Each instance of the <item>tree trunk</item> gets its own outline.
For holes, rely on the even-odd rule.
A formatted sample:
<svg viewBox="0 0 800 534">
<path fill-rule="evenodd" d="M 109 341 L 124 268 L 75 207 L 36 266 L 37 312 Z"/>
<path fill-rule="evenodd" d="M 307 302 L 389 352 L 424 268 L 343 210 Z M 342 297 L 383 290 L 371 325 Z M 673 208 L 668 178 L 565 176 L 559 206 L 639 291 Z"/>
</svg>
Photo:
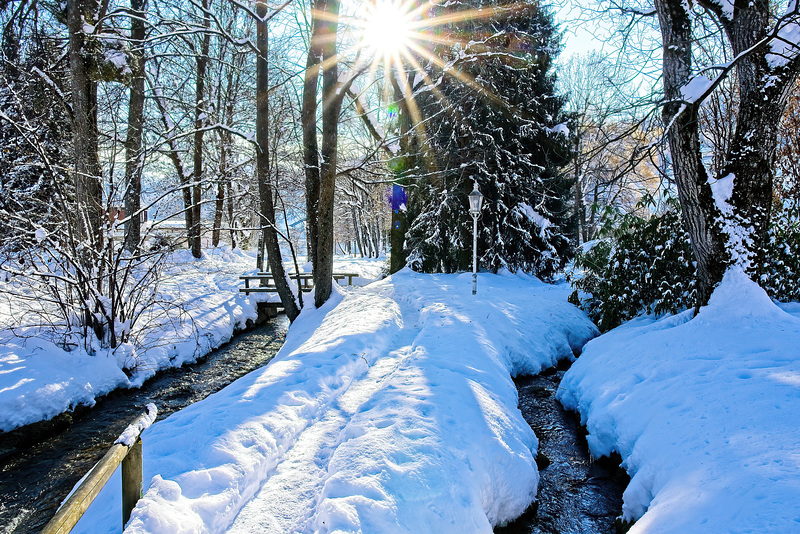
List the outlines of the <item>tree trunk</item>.
<svg viewBox="0 0 800 534">
<path fill-rule="evenodd" d="M 203 165 L 203 141 L 204 133 L 203 128 L 207 120 L 204 101 L 206 74 L 210 41 L 210 33 L 206 30 L 202 36 L 201 49 L 196 59 L 196 78 L 195 123 L 193 163 L 193 174 L 191 212 L 192 224 L 189 234 L 190 245 L 193 257 L 198 258 L 202 257 L 202 235 L 201 220 Z M 203 28 L 207 30 L 211 27 L 208 14 L 204 11 L 203 16 Z M 206 11 L 210 6 L 210 0 L 203 0 L 202 6 Z"/>
<path fill-rule="evenodd" d="M 234 212 L 232 190 L 232 185 L 230 180 L 226 183 L 227 201 L 227 207 L 228 217 L 230 228 L 231 247 L 236 249 L 237 245 L 236 232 L 234 222 Z"/>
<path fill-rule="evenodd" d="M 217 193 L 215 201 L 215 209 L 212 236 L 212 247 L 218 247 L 220 242 L 222 220 L 223 216 L 225 196 L 225 189 L 223 180 L 217 183 Z"/>
<path fill-rule="evenodd" d="M 303 137 L 303 150 L 306 192 L 306 218 L 308 258 L 312 265 L 316 264 L 317 238 L 317 214 L 319 198 L 320 169 L 319 152 L 317 137 L 317 94 L 322 58 L 322 34 L 324 27 L 317 14 L 321 10 L 325 10 L 325 0 L 312 1 L 312 25 L 310 42 L 304 79 L 301 115 L 301 121 Z"/>
<path fill-rule="evenodd" d="M 734 176 L 734 187 L 729 203 L 734 214 L 723 213 L 726 218 L 725 228 L 736 228 L 728 233 L 728 247 L 735 263 L 750 273 L 763 262 L 766 248 L 773 197 L 774 168 L 779 125 L 797 75 L 796 66 L 774 69 L 768 65 L 766 57 L 771 47 L 763 44 L 756 52 L 746 55 L 736 66 L 740 92 L 740 103 L 735 130 L 720 177 Z M 768 1 L 752 1 L 748 9 L 737 9 L 733 21 L 725 21 L 724 26 L 735 56 L 743 53 L 767 35 L 770 22 L 770 10 Z"/>
<path fill-rule="evenodd" d="M 372 239 L 373 253 L 372 257 L 378 258 L 380 254 L 380 230 L 379 225 L 377 221 L 372 223 Z"/>
<path fill-rule="evenodd" d="M 338 79 L 338 66 L 336 40 L 340 4 L 338 0 L 327 0 L 324 19 L 319 23 L 324 27 L 322 49 L 323 53 L 322 124 L 322 135 L 319 195 L 317 210 L 317 232 L 316 261 L 314 265 L 315 304 L 319 308 L 328 300 L 332 291 L 333 257 L 334 253 L 333 233 L 335 181 L 337 172 L 338 140 L 338 121 L 343 98 Z"/>
<path fill-rule="evenodd" d="M 133 60 L 131 64 L 132 77 L 130 87 L 128 123 L 125 146 L 126 150 L 126 189 L 124 197 L 125 210 L 128 220 L 125 226 L 125 248 L 133 253 L 139 245 L 141 237 L 141 179 L 144 155 L 142 148 L 145 95 L 145 85 L 144 68 L 145 56 L 144 52 L 146 0 L 131 0 L 131 40 L 133 44 Z"/>
<path fill-rule="evenodd" d="M 77 222 L 76 227 L 80 241 L 87 243 L 92 251 L 100 252 L 103 247 L 103 228 L 106 224 L 103 205 L 98 150 L 97 105 L 97 83 L 91 80 L 86 53 L 86 36 L 84 32 L 84 21 L 88 24 L 96 23 L 98 12 L 98 4 L 93 0 L 72 0 L 68 5 L 69 57 L 72 91 L 73 119 L 73 137 L 75 160 L 75 167 L 73 176 L 78 207 L 76 211 Z M 87 257 L 86 261 L 93 261 Z"/>
<path fill-rule="evenodd" d="M 270 180 L 269 123 L 268 26 L 266 21 L 267 9 L 266 3 L 260 1 L 255 8 L 259 19 L 257 23 L 257 82 L 256 139 L 258 147 L 256 158 L 257 179 L 259 188 L 261 237 L 258 242 L 267 250 L 268 260 L 275 284 L 287 317 L 292 321 L 299 315 L 300 309 L 297 301 L 291 290 L 288 278 L 284 268 L 278 238 L 274 205 L 274 196 L 273 187 Z"/>
<path fill-rule="evenodd" d="M 408 229 L 408 210 L 393 205 L 390 233 L 390 265 L 389 272 L 393 274 L 406 266 L 407 260 L 406 253 L 404 249 L 406 233 Z M 402 90 L 397 79 L 392 78 L 392 82 L 395 98 L 398 102 L 400 111 L 398 119 L 400 130 L 400 143 L 403 156 L 402 170 L 406 172 L 414 166 L 415 157 L 412 153 L 413 143 L 411 129 L 412 112 L 411 107 L 405 98 L 406 92 Z M 410 89 L 407 78 L 401 81 L 406 85 L 406 90 Z M 398 186 L 405 181 L 400 180 Z"/>
<path fill-rule="evenodd" d="M 767 61 L 770 45 L 754 46 L 768 34 L 770 26 L 770 5 L 766 0 L 757 0 L 726 14 L 718 3 L 699 0 L 701 4 L 721 22 L 737 60 L 735 67 L 740 89 L 740 103 L 734 136 L 730 143 L 725 164 L 713 181 L 732 181 L 732 191 L 728 199 L 720 186 L 715 199 L 702 158 L 699 130 L 698 111 L 701 102 L 685 102 L 680 89 L 691 79 L 692 31 L 689 5 L 681 0 L 655 0 L 663 41 L 663 78 L 667 103 L 662 113 L 665 122 L 671 125 L 668 136 L 674 172 L 685 225 L 690 235 L 697 264 L 699 286 L 698 307 L 704 304 L 730 264 L 737 265 L 752 275 L 761 262 L 766 247 L 772 198 L 773 171 L 778 125 L 787 101 L 789 91 L 796 79 L 799 59 L 795 57 L 782 66 L 772 67 Z"/>
<path fill-rule="evenodd" d="M 72 122 L 75 163 L 73 178 L 75 186 L 76 203 L 74 227 L 77 239 L 72 243 L 75 248 L 73 252 L 82 270 L 77 274 L 99 294 L 104 294 L 102 270 L 105 263 L 102 258 L 104 243 L 104 228 L 108 223 L 103 205 L 103 192 L 98 154 L 97 99 L 97 84 L 91 78 L 84 24 L 97 25 L 99 5 L 93 0 L 72 0 L 68 5 L 69 61 L 71 78 L 73 115 Z M 105 321 L 97 319 L 101 304 L 86 287 L 87 294 L 81 296 L 84 306 L 84 329 L 91 329 L 98 340 L 103 340 L 105 333 Z M 86 277 L 96 277 L 94 281 Z"/>
<path fill-rule="evenodd" d="M 363 258 L 365 255 L 360 234 L 361 230 L 358 220 L 356 209 L 354 204 L 351 207 L 351 215 L 353 227 L 354 235 L 354 240 L 356 244 L 359 255 Z"/>
<path fill-rule="evenodd" d="M 714 287 L 721 279 L 728 262 L 724 241 L 718 221 L 719 213 L 715 205 L 702 158 L 699 130 L 698 103 L 684 104 L 681 89 L 691 78 L 692 45 L 693 39 L 690 15 L 686 8 L 688 4 L 674 0 L 655 0 L 663 41 L 663 80 L 666 102 L 661 114 L 666 125 L 672 123 L 668 136 L 674 176 L 677 186 L 684 224 L 690 236 L 697 265 L 699 287 L 698 306 L 706 304 Z"/>
</svg>

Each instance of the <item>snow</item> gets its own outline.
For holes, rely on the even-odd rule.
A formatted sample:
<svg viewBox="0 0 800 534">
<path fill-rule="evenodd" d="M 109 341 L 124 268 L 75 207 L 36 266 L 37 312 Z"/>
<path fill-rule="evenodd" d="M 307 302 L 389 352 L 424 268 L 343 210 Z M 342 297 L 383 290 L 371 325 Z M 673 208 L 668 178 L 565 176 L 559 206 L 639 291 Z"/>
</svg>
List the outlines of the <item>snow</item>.
<svg viewBox="0 0 800 534">
<path fill-rule="evenodd" d="M 128 57 L 125 51 L 115 50 L 106 50 L 104 54 L 105 60 L 114 65 L 116 71 L 125 74 L 130 74 L 131 70 L 128 63 Z"/>
<path fill-rule="evenodd" d="M 147 412 L 138 419 L 127 427 L 115 442 L 115 444 L 119 443 L 129 447 L 133 446 L 140 433 L 150 427 L 156 419 L 158 411 L 154 403 L 148 403 L 146 406 Z"/>
<path fill-rule="evenodd" d="M 587 430 L 590 449 L 595 457 L 618 451 L 632 480 L 624 495 L 624 518 L 637 520 L 630 533 L 741 532 L 797 532 L 800 527 L 800 437 L 796 427 L 800 417 L 800 305 L 778 306 L 737 267 L 729 270 L 707 305 L 693 319 L 691 311 L 661 319 L 638 318 L 588 343 L 582 355 L 564 377 L 557 396 L 566 407 L 579 411 Z"/>
<path fill-rule="evenodd" d="M 702 96 L 712 84 L 712 80 L 704 76 L 699 75 L 694 77 L 685 85 L 681 89 L 681 93 L 684 101 L 689 102 L 695 102 L 702 97 Z"/>
<path fill-rule="evenodd" d="M 14 338 L 4 337 L 0 343 L 0 431 L 7 431 L 26 424 L 53 417 L 79 404 L 94 406 L 95 398 L 117 388 L 126 386 L 129 381 L 112 354 L 90 356 L 81 351 L 66 352 L 49 341 L 35 338 Z"/>
<path fill-rule="evenodd" d="M 723 17 L 728 20 L 733 20 L 734 12 L 734 4 L 733 0 L 711 0 L 716 4 L 722 9 Z M 691 4 L 688 2 L 686 2 L 684 8 L 687 12 L 691 12 Z"/>
<path fill-rule="evenodd" d="M 571 133 L 568 126 L 566 122 L 555 125 L 553 128 L 545 127 L 544 128 L 546 131 L 557 135 L 562 135 L 566 137 L 569 137 Z"/>
<path fill-rule="evenodd" d="M 515 206 L 513 211 L 525 217 L 539 227 L 540 231 L 540 236 L 544 238 L 546 234 L 546 230 L 553 225 L 551 221 L 536 211 L 533 207 L 526 203 L 520 203 Z"/>
<path fill-rule="evenodd" d="M 798 24 L 797 3 L 793 0 L 788 3 L 784 21 L 781 24 L 777 31 L 777 37 L 771 41 L 770 45 L 772 53 L 767 54 L 766 58 L 769 66 L 774 69 L 788 65 L 791 61 L 795 59 L 800 51 L 800 24 Z"/>
<path fill-rule="evenodd" d="M 730 173 L 720 179 L 715 179 L 709 176 L 708 180 L 716 206 L 723 215 L 728 215 L 732 212 L 732 208 L 728 201 L 731 199 L 733 191 L 735 177 L 734 173 Z"/>
<path fill-rule="evenodd" d="M 49 340 L 41 339 L 35 326 L 25 324 L 19 303 L 4 299 L 0 304 L 0 431 L 8 431 L 21 426 L 54 417 L 79 405 L 93 406 L 97 398 L 119 388 L 138 387 L 160 370 L 193 362 L 230 340 L 234 332 L 245 327 L 246 321 L 257 317 L 256 305 L 258 301 L 277 300 L 277 295 L 254 294 L 249 297 L 239 293 L 239 274 L 255 272 L 255 253 L 222 247 L 203 251 L 203 260 L 196 260 L 185 250 L 175 252 L 167 261 L 159 288 L 161 299 L 176 305 L 168 314 L 159 309 L 145 329 L 141 323 L 137 347 L 130 344 L 119 345 L 116 350 L 99 350 L 92 356 L 79 346 L 68 352 Z M 363 274 L 353 282 L 362 285 L 379 276 L 383 261 L 358 261 L 338 257 L 333 268 Z M 126 375 L 122 368 L 130 370 L 131 376 Z"/>
<path fill-rule="evenodd" d="M 337 288 L 331 300 L 319 310 L 306 308 L 290 328 L 284 347 L 270 364 L 245 376 L 219 392 L 153 425 L 143 435 L 146 493 L 133 512 L 126 533 L 226 532 L 485 532 L 518 516 L 529 506 L 537 490 L 536 438 L 517 408 L 517 393 L 511 376 L 539 371 L 569 357 L 597 332 L 584 314 L 565 302 L 570 286 L 551 286 L 523 274 L 479 274 L 477 296 L 471 296 L 471 275 L 423 275 L 407 270 L 360 288 Z M 74 532 L 113 532 L 117 527 L 120 500 L 117 482 L 110 481 Z"/>
</svg>

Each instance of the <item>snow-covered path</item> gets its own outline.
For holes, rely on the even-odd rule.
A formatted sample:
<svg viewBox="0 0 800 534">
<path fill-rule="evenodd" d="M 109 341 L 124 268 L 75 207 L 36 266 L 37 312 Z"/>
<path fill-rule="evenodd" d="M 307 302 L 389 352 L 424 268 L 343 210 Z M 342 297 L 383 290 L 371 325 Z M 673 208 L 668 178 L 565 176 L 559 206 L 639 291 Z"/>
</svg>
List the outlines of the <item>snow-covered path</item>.
<svg viewBox="0 0 800 534">
<path fill-rule="evenodd" d="M 298 518 L 310 518 L 320 497 L 319 488 L 325 484 L 329 465 L 339 439 L 355 412 L 389 381 L 397 373 L 400 362 L 413 352 L 409 343 L 381 357 L 373 363 L 364 377 L 349 388 L 328 410 L 323 418 L 310 426 L 300 434 L 284 460 L 254 498 L 242 510 L 228 532 L 246 534 L 254 532 L 282 532 L 314 530 Z M 413 332 L 406 326 L 399 337 L 411 337 Z"/>
<path fill-rule="evenodd" d="M 146 494 L 137 507 L 125 532 L 491 532 L 492 526 L 513 519 L 528 507 L 535 494 L 538 476 L 534 460 L 537 440 L 519 412 L 512 375 L 536 372 L 568 356 L 597 332 L 583 314 L 565 302 L 568 288 L 546 285 L 529 276 L 481 275 L 479 296 L 471 296 L 470 275 L 422 275 L 406 271 L 364 288 L 345 289 L 321 310 L 308 310 L 293 324 L 281 353 L 267 367 L 244 377 L 220 392 L 154 425 L 144 434 Z M 118 515 L 113 501 L 119 498 L 114 490 L 104 492 L 79 525 L 79 532 L 112 532 Z"/>
</svg>

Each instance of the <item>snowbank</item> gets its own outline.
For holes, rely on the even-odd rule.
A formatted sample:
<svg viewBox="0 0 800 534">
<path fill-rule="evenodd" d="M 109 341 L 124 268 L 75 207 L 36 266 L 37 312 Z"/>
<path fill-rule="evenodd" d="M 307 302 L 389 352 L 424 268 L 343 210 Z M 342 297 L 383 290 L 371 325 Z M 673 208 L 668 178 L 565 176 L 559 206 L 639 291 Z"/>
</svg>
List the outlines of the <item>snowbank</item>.
<svg viewBox="0 0 800 534">
<path fill-rule="evenodd" d="M 534 460 L 538 441 L 518 410 L 513 375 L 536 372 L 571 354 L 597 332 L 584 314 L 565 302 L 569 286 L 553 287 L 527 276 L 480 274 L 478 296 L 471 296 L 471 275 L 422 275 L 404 270 L 390 278 L 361 288 L 343 288 L 321 310 L 306 309 L 290 329 L 285 346 L 269 365 L 242 378 L 208 398 L 168 417 L 143 433 L 146 492 L 133 513 L 127 533 L 227 532 L 491 532 L 492 526 L 509 521 L 525 510 L 534 497 L 539 477 Z M 113 532 L 119 519 L 119 490 L 112 480 L 80 523 L 77 532 Z"/>
<path fill-rule="evenodd" d="M 587 438 L 592 453 L 597 457 L 618 450 L 632 479 L 624 495 L 624 517 L 638 520 L 630 532 L 691 533 L 747 532 L 780 533 L 800 531 L 800 326 L 800 320 L 773 304 L 764 292 L 740 271 L 730 270 L 706 306 L 693 320 L 690 312 L 658 320 L 636 319 L 590 342 L 563 380 L 557 396 L 566 407 L 579 411 L 589 433 Z"/>
<path fill-rule="evenodd" d="M 6 299 L 0 302 L 0 324 L 7 329 L 0 331 L 0 431 L 8 431 L 23 425 L 51 418 L 78 405 L 94 405 L 95 399 L 117 388 L 137 387 L 160 370 L 193 362 L 228 341 L 236 330 L 244 328 L 247 320 L 257 318 L 256 302 L 277 299 L 277 295 L 254 294 L 248 297 L 238 292 L 240 274 L 255 272 L 255 254 L 240 250 L 222 247 L 204 250 L 203 259 L 195 260 L 187 250 L 175 251 L 166 263 L 159 288 L 162 300 L 175 306 L 156 309 L 151 320 L 141 321 L 138 347 L 123 344 L 113 351 L 98 351 L 94 356 L 79 348 L 67 352 L 53 343 L 36 337 L 37 329 L 16 319 L 25 310 L 19 304 Z M 363 284 L 378 276 L 383 263 L 378 260 L 361 261 L 338 257 L 334 269 L 363 274 L 353 282 Z M 131 376 L 126 375 L 122 368 L 130 370 Z"/>
</svg>

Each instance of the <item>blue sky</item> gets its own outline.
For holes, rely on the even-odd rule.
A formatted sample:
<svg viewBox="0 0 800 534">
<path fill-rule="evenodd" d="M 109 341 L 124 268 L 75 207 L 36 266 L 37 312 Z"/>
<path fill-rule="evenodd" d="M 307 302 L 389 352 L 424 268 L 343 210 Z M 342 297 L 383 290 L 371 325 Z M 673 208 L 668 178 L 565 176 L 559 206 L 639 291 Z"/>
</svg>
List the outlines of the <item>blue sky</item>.
<svg viewBox="0 0 800 534">
<path fill-rule="evenodd" d="M 587 22 L 583 21 L 579 23 L 571 23 L 572 20 L 580 15 L 580 11 L 576 4 L 576 0 L 561 0 L 561 2 L 557 2 L 553 5 L 556 10 L 556 20 L 559 24 L 564 32 L 564 49 L 561 55 L 561 60 L 567 60 L 572 56 L 578 54 L 585 54 L 593 50 L 601 51 L 604 43 L 589 32 L 587 28 Z M 596 28 L 603 32 L 602 28 Z M 558 3 L 563 5 L 559 8 Z"/>
</svg>

